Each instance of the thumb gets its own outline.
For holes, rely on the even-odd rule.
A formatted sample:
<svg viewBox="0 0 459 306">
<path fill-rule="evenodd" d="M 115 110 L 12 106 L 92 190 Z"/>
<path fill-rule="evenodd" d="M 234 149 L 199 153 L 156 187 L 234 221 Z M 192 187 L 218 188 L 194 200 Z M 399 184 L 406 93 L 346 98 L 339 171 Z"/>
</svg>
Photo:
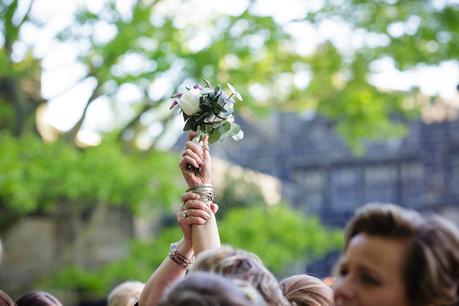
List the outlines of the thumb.
<svg viewBox="0 0 459 306">
<path fill-rule="evenodd" d="M 217 204 L 213 203 L 211 203 L 210 207 L 214 215 L 215 214 L 216 214 L 219 209 L 219 206 Z"/>
</svg>

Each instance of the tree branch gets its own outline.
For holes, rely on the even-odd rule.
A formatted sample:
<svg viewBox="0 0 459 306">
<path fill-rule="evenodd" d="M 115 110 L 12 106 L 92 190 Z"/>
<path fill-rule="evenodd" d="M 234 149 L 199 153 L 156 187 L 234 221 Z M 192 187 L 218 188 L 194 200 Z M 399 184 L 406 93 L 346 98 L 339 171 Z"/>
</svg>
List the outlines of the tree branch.
<svg viewBox="0 0 459 306">
<path fill-rule="evenodd" d="M 82 125 L 84 121 L 88 111 L 89 107 L 92 103 L 96 99 L 101 96 L 100 92 L 100 87 L 101 87 L 100 83 L 98 83 L 88 100 L 81 115 L 79 120 L 77 122 L 68 132 L 64 134 L 66 136 L 64 136 L 67 141 L 72 142 L 75 140 L 76 136 Z"/>
</svg>

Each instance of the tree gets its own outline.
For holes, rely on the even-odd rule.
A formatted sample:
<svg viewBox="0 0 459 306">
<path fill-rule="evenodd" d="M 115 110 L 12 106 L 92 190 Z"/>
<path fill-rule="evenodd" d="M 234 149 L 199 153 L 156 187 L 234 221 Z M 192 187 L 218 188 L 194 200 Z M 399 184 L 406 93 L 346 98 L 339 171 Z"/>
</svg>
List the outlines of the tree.
<svg viewBox="0 0 459 306">
<path fill-rule="evenodd" d="M 310 89 L 306 93 L 314 103 L 318 111 L 337 122 L 338 131 L 355 145 L 357 140 L 368 137 L 375 138 L 400 134 L 405 131 L 399 117 L 404 115 L 417 114 L 417 109 L 408 109 L 402 102 L 411 93 L 389 92 L 370 83 L 370 76 L 375 72 L 371 65 L 382 59 L 392 60 L 397 68 L 402 71 L 430 65 L 437 65 L 445 61 L 457 61 L 459 53 L 458 34 L 457 29 L 459 25 L 459 8 L 454 1 L 437 2 L 433 1 L 374 1 L 344 0 L 342 1 L 323 1 L 321 8 L 307 14 L 300 22 L 318 27 L 327 21 L 333 21 L 338 25 L 349 29 L 349 39 L 357 38 L 362 41 L 361 45 L 340 50 L 335 43 L 326 41 L 320 46 L 312 57 L 312 79 Z M 412 88 L 414 94 L 419 88 Z M 323 90 L 326 85 L 329 90 Z"/>
<path fill-rule="evenodd" d="M 33 1 L 28 5 L 24 12 L 19 12 L 18 8 L 19 0 L 14 0 L 9 3 L 4 1 L 0 1 L 0 30 L 2 41 L 0 49 L 0 128 L 8 128 L 14 136 L 21 136 L 25 130 L 33 130 L 33 115 L 37 107 L 42 101 L 38 88 L 39 84 L 40 67 L 38 62 L 28 55 L 20 62 L 15 62 L 13 59 L 14 48 L 19 39 L 20 30 L 23 25 L 29 22 L 33 22 L 30 18 L 30 12 Z"/>
<path fill-rule="evenodd" d="M 458 61 L 458 8 L 453 1 L 398 1 L 394 0 L 362 1 L 354 0 L 322 1 L 318 8 L 305 11 L 303 17 L 285 24 L 279 22 L 272 16 L 262 16 L 255 11 L 256 0 L 249 1 L 237 14 L 214 13 L 192 21 L 189 11 L 200 9 L 200 1 L 134 0 L 128 10 L 121 12 L 115 0 L 105 0 L 99 12 L 83 5 L 75 14 L 75 20 L 58 35 L 62 43 L 72 43 L 80 50 L 78 61 L 84 72 L 78 82 L 92 81 L 93 86 L 77 123 L 60 137 L 62 141 L 49 145 L 39 139 L 34 120 L 38 107 L 47 103 L 40 95 L 41 58 L 34 58 L 31 47 L 20 34 L 25 26 L 40 27 L 42 21 L 34 19 L 33 8 L 40 2 L 12 0 L 2 0 L 0 4 L 0 154 L 0 221 L 3 228 L 12 224 L 20 217 L 38 213 L 49 213 L 53 207 L 70 207 L 74 210 L 67 218 L 94 220 L 110 205 L 123 205 L 135 211 L 143 202 L 159 196 L 165 207 L 177 197 L 176 176 L 169 171 L 178 157 L 155 150 L 157 143 L 168 130 L 177 114 L 168 111 L 169 97 L 180 86 L 199 81 L 202 77 L 223 85 L 229 81 L 241 91 L 245 102 L 237 105 L 239 114 L 248 118 L 273 111 L 310 111 L 327 117 L 351 145 L 357 148 L 362 139 L 401 135 L 403 131 L 402 117 L 417 114 L 416 109 L 407 109 L 402 102 L 409 93 L 383 90 L 371 82 L 374 61 L 390 58 L 401 71 L 422 65 L 436 65 L 444 61 Z M 119 102 L 117 94 L 125 85 L 137 89 L 139 98 L 124 113 L 132 112 L 128 119 L 116 117 L 111 133 L 107 133 L 101 146 L 89 149 L 75 148 L 74 141 L 95 101 L 106 98 L 117 109 Z M 289 30 L 290 26 L 306 26 L 317 29 L 329 21 L 349 29 L 350 37 L 360 37 L 363 43 L 357 47 L 342 46 L 331 37 L 322 38 L 309 54 L 295 49 L 296 38 Z M 147 132 L 152 123 L 158 123 L 161 128 L 159 135 L 149 135 L 151 142 L 150 150 L 146 155 L 131 144 Z M 227 211 L 227 217 L 242 221 L 245 214 L 257 215 L 257 206 L 243 213 Z M 158 193 L 152 195 L 149 183 L 158 185 Z M 240 227 L 258 239 L 255 229 Z M 267 261 L 275 262 L 283 256 L 278 254 Z M 264 224 L 257 227 L 265 231 L 271 228 Z M 285 220 L 291 220 L 290 214 L 284 213 Z M 75 238 L 74 247 L 82 244 Z M 160 91 L 158 84 L 166 84 Z"/>
<path fill-rule="evenodd" d="M 154 12 L 167 2 L 156 1 L 152 3 L 137 2 L 133 7 L 132 19 L 123 22 L 113 4 L 108 4 L 104 11 L 110 12 L 104 20 L 117 28 L 118 35 L 111 41 L 94 47 L 82 61 L 86 63 L 97 62 L 108 69 L 114 61 L 122 59 L 128 47 L 145 59 L 146 67 L 154 67 L 147 76 L 154 78 L 166 73 L 179 63 L 181 70 L 180 76 L 170 88 L 174 90 L 185 79 L 198 80 L 203 76 L 224 83 L 230 80 L 240 89 L 248 102 L 241 106 L 242 113 L 272 110 L 314 111 L 335 123 L 338 131 L 356 149 L 362 139 L 403 135 L 404 128 L 399 116 L 416 115 L 416 109 L 407 109 L 402 102 L 411 93 L 387 92 L 371 83 L 372 65 L 377 60 L 390 57 L 400 69 L 409 69 L 421 64 L 436 64 L 457 58 L 457 34 L 454 30 L 457 26 L 457 7 L 449 3 L 435 6 L 434 1 L 372 2 L 350 1 L 324 1 L 321 10 L 305 12 L 305 18 L 293 21 L 296 26 L 303 24 L 318 28 L 326 21 L 335 21 L 337 26 L 349 27 L 351 35 L 360 35 L 365 43 L 356 48 L 349 46 L 345 50 L 331 38 L 322 40 L 312 54 L 303 54 L 288 46 L 295 44 L 294 37 L 287 32 L 288 25 L 279 24 L 272 16 L 258 16 L 252 9 L 256 1 L 251 1 L 241 14 L 234 16 L 215 14 L 197 23 L 184 23 L 178 28 L 180 5 L 170 7 L 171 14 L 164 15 L 159 27 L 145 25 L 145 17 L 162 18 Z M 125 132 L 137 124 L 141 115 L 167 100 L 169 92 L 155 101 L 148 97 L 146 88 L 142 87 L 146 100 L 138 106 L 139 112 L 120 131 Z M 309 73 L 312 79 L 306 87 L 295 85 L 294 78 Z M 135 47 L 140 41 L 152 41 L 156 47 L 150 52 Z M 92 24 L 94 16 L 82 13 L 78 19 L 83 25 Z M 205 46 L 193 47 L 192 42 L 207 34 Z M 141 34 L 129 41 L 126 37 L 133 27 Z M 251 95 L 255 88 L 264 93 L 263 97 Z M 377 37 L 377 42 L 372 44 L 368 41 L 369 37 Z M 394 33 L 397 26 L 402 28 L 402 34 Z M 110 50 L 106 55 L 97 50 Z M 134 78 L 133 74 L 127 74 L 124 78 Z M 95 38 L 85 37 L 94 42 Z M 126 80 L 121 78 L 119 84 Z"/>
<path fill-rule="evenodd" d="M 86 71 L 79 81 L 92 80 L 94 85 L 79 120 L 65 137 L 72 140 L 80 129 L 93 102 L 100 98 L 108 98 L 116 106 L 116 93 L 124 86 L 132 86 L 138 90 L 138 101 L 131 105 L 133 113 L 129 119 L 119 119 L 113 126 L 121 139 L 133 140 L 146 132 L 153 121 L 140 120 L 152 112 L 156 114 L 153 120 L 161 123 L 162 133 L 151 137 L 152 149 L 167 130 L 176 114 L 166 111 L 170 95 L 185 82 L 189 85 L 205 77 L 215 83 L 233 82 L 246 99 L 244 104 L 238 105 L 241 115 L 282 110 L 301 112 L 307 110 L 324 116 L 332 121 L 342 136 L 356 148 L 362 139 L 403 135 L 403 117 L 417 114 L 416 109 L 408 109 L 402 102 L 410 92 L 384 91 L 370 82 L 375 61 L 391 58 L 397 67 L 404 70 L 423 65 L 435 65 L 444 61 L 457 59 L 458 50 L 457 39 L 458 7 L 449 1 L 441 5 L 434 1 L 376 1 L 370 2 L 354 0 L 322 1 L 319 7 L 306 9 L 303 18 L 280 24 L 273 16 L 259 16 L 254 8 L 258 1 L 251 0 L 236 16 L 219 12 L 193 20 L 186 12 L 200 7 L 198 2 L 151 1 L 135 0 L 127 11 L 121 12 L 115 0 L 107 0 L 98 12 L 82 6 L 75 15 L 75 21 L 58 36 L 65 43 L 73 43 L 80 48 L 79 62 Z M 349 40 L 360 39 L 360 45 L 342 45 L 333 37 L 323 37 L 308 55 L 294 48 L 297 38 L 289 32 L 289 27 L 311 27 L 317 30 L 326 22 L 348 29 Z M 3 5 L 5 46 L 3 62 L 12 62 L 10 49 L 20 38 L 20 28 L 29 21 L 29 11 L 18 21 L 12 18 L 17 10 L 17 0 Z M 15 98 L 16 130 L 20 130 L 23 103 Z M 157 86 L 151 86 L 151 82 L 169 84 L 159 91 Z M 9 72 L 18 70 L 10 65 Z M 110 34 L 99 35 L 103 31 Z"/>
<path fill-rule="evenodd" d="M 317 219 L 304 216 L 293 210 L 284 204 L 280 203 L 273 207 L 243 207 L 231 210 L 219 221 L 219 225 L 223 243 L 251 251 L 258 255 L 267 267 L 276 274 L 281 275 L 287 265 L 295 261 L 300 261 L 305 264 L 327 253 L 342 248 L 344 234 L 339 230 L 334 230 L 322 226 Z M 88 296 L 103 296 L 109 291 L 114 282 L 120 282 L 129 279 L 147 279 L 167 255 L 168 247 L 171 242 L 181 238 L 180 230 L 176 227 L 164 227 L 155 238 L 147 241 L 135 240 L 131 246 L 130 255 L 96 271 L 74 266 L 62 270 L 51 278 L 47 278 L 42 284 L 56 288 L 78 290 Z"/>
</svg>

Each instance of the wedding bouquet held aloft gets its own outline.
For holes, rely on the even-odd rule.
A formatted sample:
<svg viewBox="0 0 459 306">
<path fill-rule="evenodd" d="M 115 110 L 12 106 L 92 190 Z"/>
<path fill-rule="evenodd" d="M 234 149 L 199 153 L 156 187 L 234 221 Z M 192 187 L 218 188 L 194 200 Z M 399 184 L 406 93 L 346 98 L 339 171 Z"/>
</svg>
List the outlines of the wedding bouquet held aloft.
<svg viewBox="0 0 459 306">
<path fill-rule="evenodd" d="M 197 132 L 197 136 L 192 140 L 196 143 L 199 143 L 205 135 L 209 135 L 209 143 L 220 141 L 227 137 L 231 137 L 237 141 L 242 139 L 244 135 L 239 125 L 234 122 L 234 105 L 237 100 L 242 101 L 242 97 L 231 84 L 227 84 L 231 92 L 229 96 L 224 92 L 220 86 L 212 87 L 209 81 L 204 79 L 206 86 L 202 87 L 197 84 L 191 88 L 186 88 L 185 92 L 175 94 L 172 98 L 174 99 L 172 104 L 171 109 L 178 105 L 182 112 L 185 123 L 183 130 L 188 131 L 192 130 Z"/>
</svg>

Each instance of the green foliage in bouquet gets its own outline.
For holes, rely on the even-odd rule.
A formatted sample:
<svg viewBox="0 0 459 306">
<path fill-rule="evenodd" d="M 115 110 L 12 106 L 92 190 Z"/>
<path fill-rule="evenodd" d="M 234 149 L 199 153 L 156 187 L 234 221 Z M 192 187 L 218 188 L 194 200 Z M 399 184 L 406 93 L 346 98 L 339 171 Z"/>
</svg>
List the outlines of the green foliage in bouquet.
<svg viewBox="0 0 459 306">
<path fill-rule="evenodd" d="M 182 112 L 185 123 L 183 130 L 188 131 L 192 130 L 197 132 L 200 140 L 205 135 L 209 135 L 209 143 L 214 143 L 222 140 L 227 137 L 231 137 L 237 141 L 243 138 L 243 133 L 240 126 L 234 122 L 234 107 L 235 101 L 233 97 L 242 101 L 241 95 L 229 83 L 228 86 L 232 92 L 230 96 L 227 96 L 220 86 L 216 86 L 213 90 L 210 83 L 206 80 L 204 80 L 207 86 L 203 88 L 197 84 L 192 88 L 187 88 L 186 92 L 177 94 L 172 98 L 176 98 L 173 103 L 171 108 L 178 104 Z"/>
</svg>

